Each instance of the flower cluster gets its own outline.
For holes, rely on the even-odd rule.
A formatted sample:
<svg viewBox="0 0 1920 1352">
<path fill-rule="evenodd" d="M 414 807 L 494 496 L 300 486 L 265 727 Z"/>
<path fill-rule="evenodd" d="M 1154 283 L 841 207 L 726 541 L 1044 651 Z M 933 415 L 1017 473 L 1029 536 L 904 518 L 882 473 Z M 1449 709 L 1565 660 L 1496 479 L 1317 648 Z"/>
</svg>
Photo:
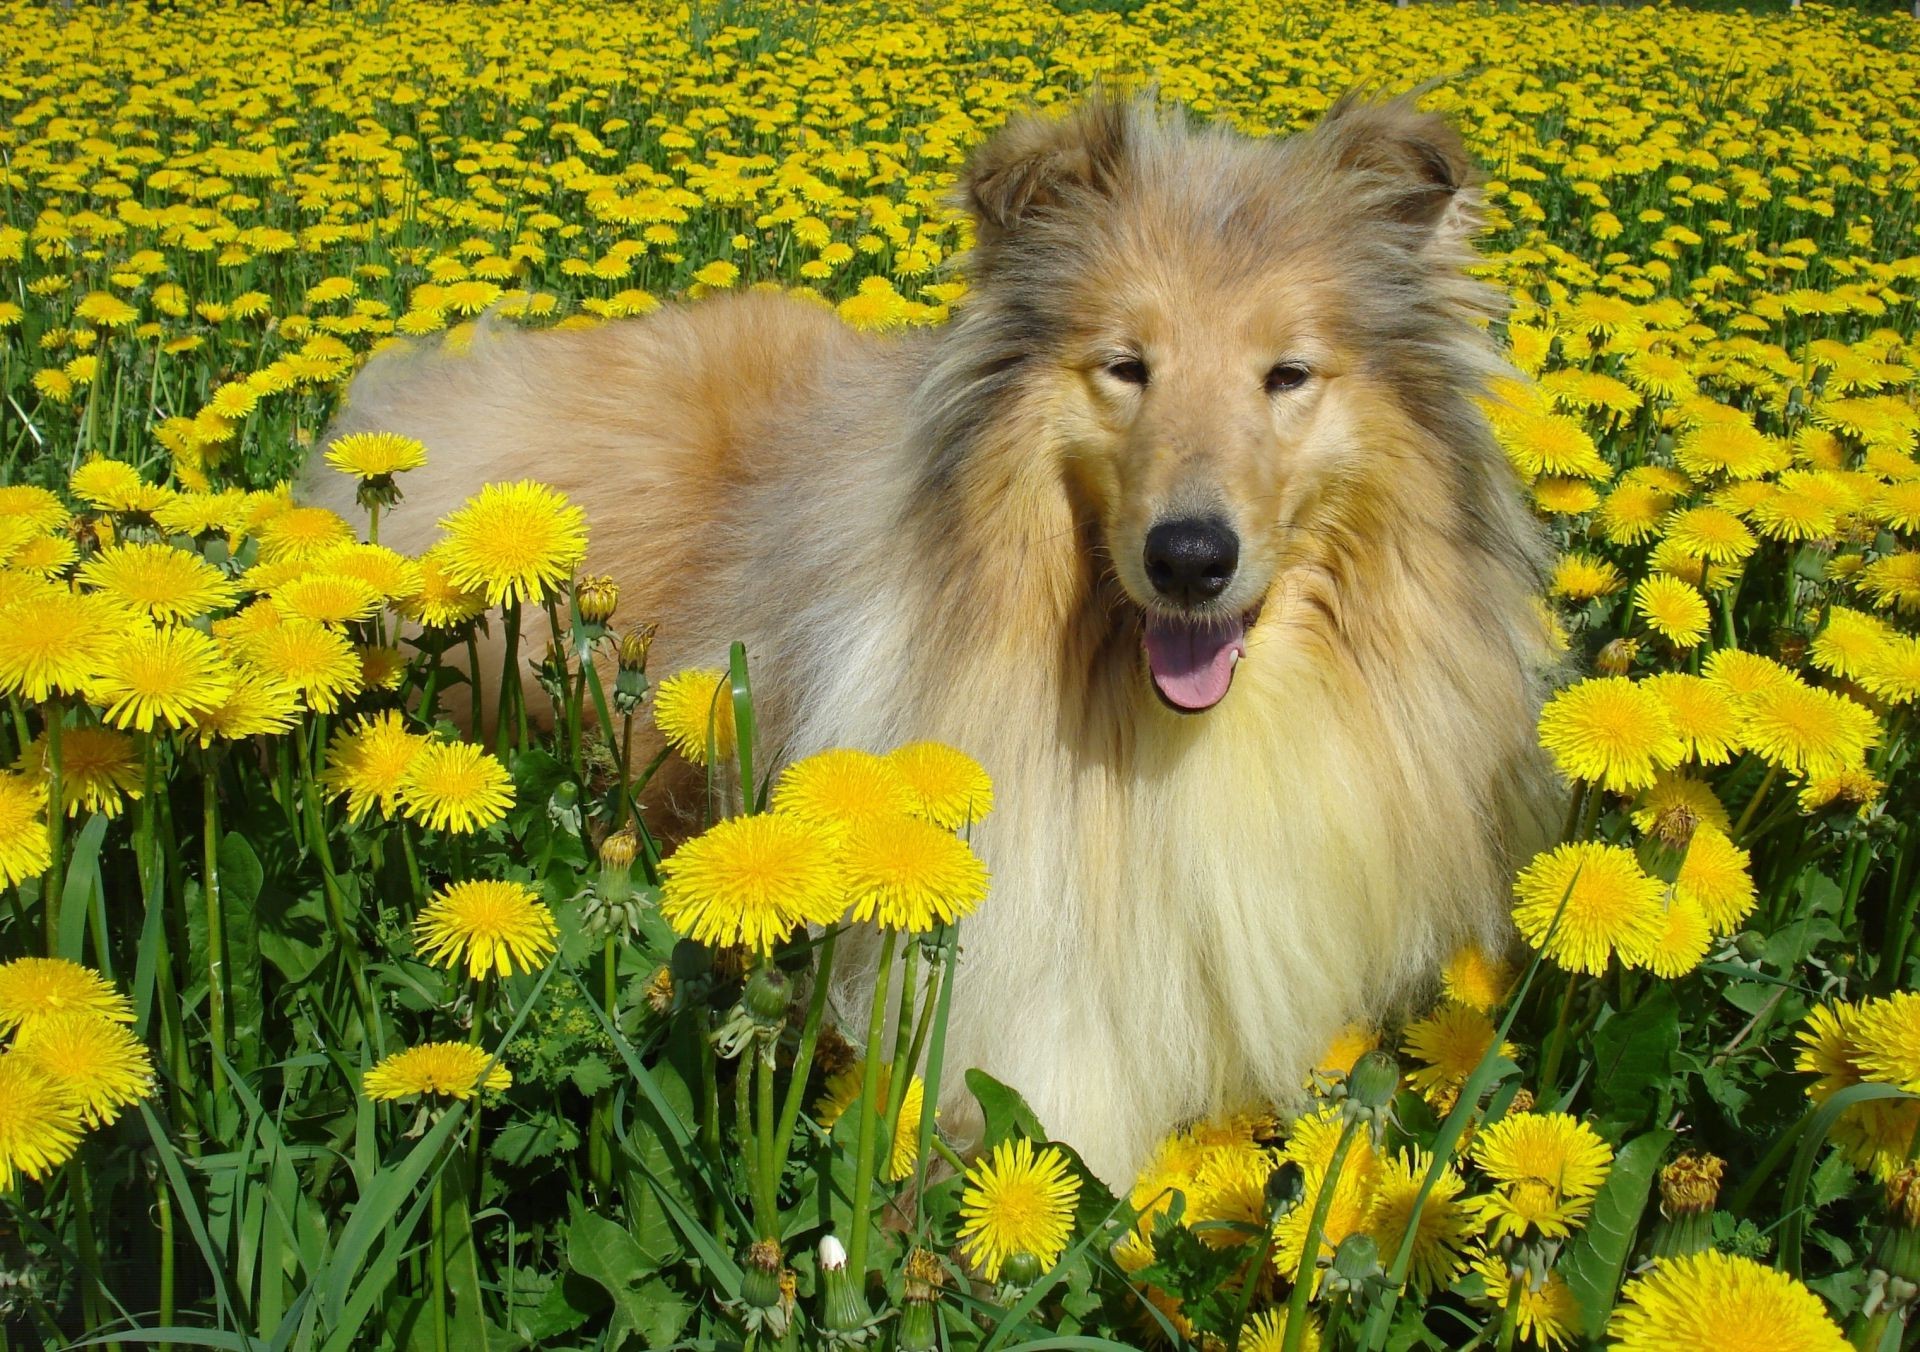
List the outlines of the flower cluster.
<svg viewBox="0 0 1920 1352">
<path fill-rule="evenodd" d="M 72 1156 L 86 1133 L 111 1125 L 127 1107 L 144 1101 L 154 1093 L 154 1074 L 148 1049 L 129 1027 L 135 1017 L 129 1000 L 97 972 L 61 958 L 20 958 L 0 966 L 0 1031 L 9 1041 L 0 1054 L 0 1189 L 13 1190 L 19 1178 L 42 1179 Z"/>
</svg>

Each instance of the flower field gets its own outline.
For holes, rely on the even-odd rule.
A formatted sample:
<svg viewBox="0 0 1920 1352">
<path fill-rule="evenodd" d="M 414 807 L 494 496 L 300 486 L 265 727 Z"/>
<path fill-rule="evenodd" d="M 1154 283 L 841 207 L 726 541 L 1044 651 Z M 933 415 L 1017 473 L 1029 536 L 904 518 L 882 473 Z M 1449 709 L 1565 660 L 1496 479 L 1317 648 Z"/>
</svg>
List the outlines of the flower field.
<svg viewBox="0 0 1920 1352">
<path fill-rule="evenodd" d="M 9 1348 L 111 1340 L 219 1348 L 1349 1348 L 1898 1349 L 1920 1336 L 1920 772 L 1920 22 L 1824 5 L 1768 15 L 1679 9 L 987 0 L 661 5 L 35 6 L 0 4 L 0 1213 L 0 1337 Z M 988 879 L 968 837 L 995 809 L 991 782 L 960 746 L 849 747 L 781 766 L 755 735 L 750 665 L 648 675 L 649 628 L 584 561 L 582 514 L 541 484 L 482 486 L 418 559 L 379 545 L 423 448 L 377 432 L 336 442 L 325 464 L 359 483 L 354 520 L 301 503 L 292 485 L 358 364 L 391 343 L 468 341 L 476 322 L 593 326 L 729 288 L 796 289 L 866 330 L 940 324 L 965 298 L 970 225 L 945 194 L 968 149 L 1015 110 L 1070 102 L 1098 82 L 1139 85 L 1259 136 L 1301 129 L 1356 83 L 1397 91 L 1440 76 L 1423 103 L 1452 115 L 1487 172 L 1484 269 L 1510 293 L 1511 379 L 1486 394 L 1489 418 L 1560 552 L 1540 600 L 1571 674 L 1542 712 L 1539 738 L 1569 785 L 1563 839 L 1514 878 L 1512 952 L 1460 952 L 1401 1026 L 1349 1028 L 1293 1105 L 1177 1127 L 1132 1186 L 1112 1191 L 1005 1086 L 974 1073 L 985 1136 L 958 1141 L 938 1119 L 946 1007 Z M 750 811 L 677 842 L 646 816 L 632 730 L 649 724 Z M 842 934 L 879 930 L 871 1020 L 839 1026 L 825 999 Z M 479 670 L 483 626 L 533 688 Z M 543 613 L 564 642 L 518 650 L 521 616 Z"/>
</svg>

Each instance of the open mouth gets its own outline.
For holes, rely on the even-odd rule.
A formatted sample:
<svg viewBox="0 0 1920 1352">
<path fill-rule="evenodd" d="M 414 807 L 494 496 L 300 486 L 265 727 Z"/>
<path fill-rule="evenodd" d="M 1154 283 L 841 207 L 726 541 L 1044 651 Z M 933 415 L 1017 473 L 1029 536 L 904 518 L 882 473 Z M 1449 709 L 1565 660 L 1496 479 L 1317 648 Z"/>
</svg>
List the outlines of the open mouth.
<svg viewBox="0 0 1920 1352">
<path fill-rule="evenodd" d="M 1213 707 L 1228 694 L 1238 662 L 1246 655 L 1246 635 L 1259 617 L 1260 605 L 1237 615 L 1169 615 L 1147 611 L 1143 616 L 1143 645 L 1152 682 L 1162 702 L 1179 713 L 1197 713 Z"/>
</svg>

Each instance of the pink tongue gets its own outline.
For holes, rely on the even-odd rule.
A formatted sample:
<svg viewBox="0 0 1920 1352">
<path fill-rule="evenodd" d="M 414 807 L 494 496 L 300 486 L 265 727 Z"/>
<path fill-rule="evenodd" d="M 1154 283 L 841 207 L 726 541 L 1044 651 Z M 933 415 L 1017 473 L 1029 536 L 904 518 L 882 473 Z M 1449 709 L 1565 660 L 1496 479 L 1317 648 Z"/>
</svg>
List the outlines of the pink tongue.
<svg viewBox="0 0 1920 1352">
<path fill-rule="evenodd" d="M 1148 615 L 1143 639 L 1148 662 L 1156 687 L 1175 706 L 1187 710 L 1209 709 L 1226 695 L 1232 680 L 1235 654 L 1245 655 L 1245 626 L 1240 618 L 1203 624 Z"/>
</svg>

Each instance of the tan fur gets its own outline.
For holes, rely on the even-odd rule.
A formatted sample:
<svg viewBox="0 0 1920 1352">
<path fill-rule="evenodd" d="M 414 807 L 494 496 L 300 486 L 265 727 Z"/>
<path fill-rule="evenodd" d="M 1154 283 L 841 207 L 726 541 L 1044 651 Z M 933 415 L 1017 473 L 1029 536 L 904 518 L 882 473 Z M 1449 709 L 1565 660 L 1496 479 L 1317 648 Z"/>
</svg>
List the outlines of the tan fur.
<svg viewBox="0 0 1920 1352">
<path fill-rule="evenodd" d="M 730 639 L 746 641 L 768 744 L 783 760 L 837 744 L 878 749 L 929 736 L 969 750 L 993 773 L 1001 805 L 975 836 L 994 876 L 993 894 L 967 925 L 947 1064 L 981 1066 L 1010 1083 L 1106 1178 L 1123 1184 L 1159 1135 L 1183 1118 L 1257 1100 L 1287 1101 L 1342 1021 L 1381 1016 L 1425 988 L 1439 960 L 1465 939 L 1501 942 L 1511 861 L 1540 841 L 1553 798 L 1531 737 L 1547 661 L 1529 599 L 1539 579 L 1536 535 L 1472 400 L 1498 363 L 1481 330 L 1490 295 L 1461 273 L 1473 224 L 1467 163 L 1450 129 L 1404 104 L 1345 103 L 1313 134 L 1262 144 L 1135 105 L 1096 101 L 1065 121 L 1019 120 L 980 150 L 961 186 L 979 227 L 970 298 L 941 333 L 886 338 L 857 335 L 812 305 L 752 294 L 579 333 L 483 333 L 470 352 L 381 358 L 358 379 L 336 431 L 386 429 L 422 437 L 433 453 L 383 532 L 388 543 L 424 549 L 438 520 L 483 481 L 533 477 L 558 486 L 589 513 L 592 568 L 621 581 L 621 619 L 660 621 L 653 674 L 722 661 Z M 1155 699 L 1140 654 L 1144 531 L 1185 510 L 1220 510 L 1241 533 L 1244 558 L 1221 607 L 1264 605 L 1229 695 L 1208 713 L 1181 717 Z M 1121 350 L 1144 354 L 1154 374 L 1144 390 L 1117 383 L 1102 368 Z M 1314 377 L 1297 392 L 1268 394 L 1262 378 L 1281 359 L 1307 362 Z"/>
</svg>

